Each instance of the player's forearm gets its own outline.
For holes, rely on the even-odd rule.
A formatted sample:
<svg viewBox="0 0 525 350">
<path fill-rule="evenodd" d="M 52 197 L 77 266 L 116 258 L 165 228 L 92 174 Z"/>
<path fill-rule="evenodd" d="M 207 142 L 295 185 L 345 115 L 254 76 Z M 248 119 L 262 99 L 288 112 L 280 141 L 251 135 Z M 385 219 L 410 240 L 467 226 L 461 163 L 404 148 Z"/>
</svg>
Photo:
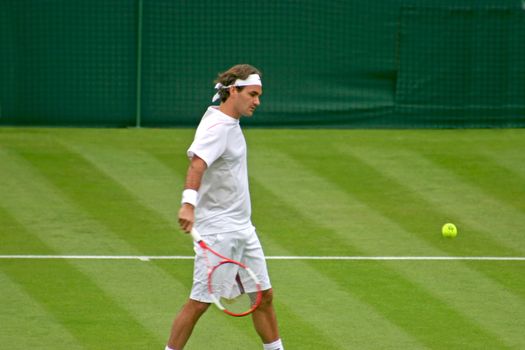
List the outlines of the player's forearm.
<svg viewBox="0 0 525 350">
<path fill-rule="evenodd" d="M 207 167 L 206 163 L 200 158 L 195 155 L 192 159 L 187 173 L 185 185 L 185 189 L 182 196 L 182 204 L 189 204 L 195 207 L 197 202 L 198 193 L 197 192 L 200 187 L 201 181 L 204 173 Z"/>
</svg>

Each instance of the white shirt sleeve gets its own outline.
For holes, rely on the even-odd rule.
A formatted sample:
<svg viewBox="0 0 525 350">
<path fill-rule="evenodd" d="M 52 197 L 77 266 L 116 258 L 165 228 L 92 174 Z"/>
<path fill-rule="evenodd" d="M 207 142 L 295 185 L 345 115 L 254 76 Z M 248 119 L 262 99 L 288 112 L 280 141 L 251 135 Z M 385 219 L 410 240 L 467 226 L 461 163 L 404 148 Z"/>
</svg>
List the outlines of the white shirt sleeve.
<svg viewBox="0 0 525 350">
<path fill-rule="evenodd" d="M 198 130 L 194 140 L 187 152 L 188 157 L 191 158 L 195 155 L 204 160 L 209 168 L 226 150 L 228 129 L 226 124 L 220 123 L 212 126 L 204 130 Z"/>
</svg>

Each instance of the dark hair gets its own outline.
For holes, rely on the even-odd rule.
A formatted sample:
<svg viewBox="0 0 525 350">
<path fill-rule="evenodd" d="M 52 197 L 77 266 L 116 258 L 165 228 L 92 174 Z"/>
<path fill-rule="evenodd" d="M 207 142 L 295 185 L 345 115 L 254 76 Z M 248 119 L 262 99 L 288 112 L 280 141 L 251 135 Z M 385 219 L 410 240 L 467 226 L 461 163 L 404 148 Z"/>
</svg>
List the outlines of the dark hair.
<svg viewBox="0 0 525 350">
<path fill-rule="evenodd" d="M 228 86 L 234 84 L 237 79 L 241 79 L 242 80 L 247 79 L 249 75 L 253 74 L 257 74 L 261 77 L 261 72 L 256 68 L 248 64 L 239 64 L 232 67 L 223 73 L 219 73 L 217 79 L 213 82 L 220 83 L 224 86 Z M 230 94 L 229 89 L 219 89 L 218 92 L 221 102 L 225 102 L 229 98 Z M 240 91 L 245 87 L 235 87 Z"/>
</svg>

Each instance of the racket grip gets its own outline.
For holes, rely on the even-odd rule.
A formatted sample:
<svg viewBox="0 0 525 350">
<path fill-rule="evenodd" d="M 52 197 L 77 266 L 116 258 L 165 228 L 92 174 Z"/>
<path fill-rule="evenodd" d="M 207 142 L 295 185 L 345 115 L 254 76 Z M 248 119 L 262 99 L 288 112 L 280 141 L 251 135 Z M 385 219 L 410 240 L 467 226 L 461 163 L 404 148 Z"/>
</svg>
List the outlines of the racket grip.
<svg viewBox="0 0 525 350">
<path fill-rule="evenodd" d="M 192 228 L 191 232 L 190 233 L 194 241 L 198 243 L 202 241 L 202 238 L 198 232 L 195 228 Z"/>
</svg>

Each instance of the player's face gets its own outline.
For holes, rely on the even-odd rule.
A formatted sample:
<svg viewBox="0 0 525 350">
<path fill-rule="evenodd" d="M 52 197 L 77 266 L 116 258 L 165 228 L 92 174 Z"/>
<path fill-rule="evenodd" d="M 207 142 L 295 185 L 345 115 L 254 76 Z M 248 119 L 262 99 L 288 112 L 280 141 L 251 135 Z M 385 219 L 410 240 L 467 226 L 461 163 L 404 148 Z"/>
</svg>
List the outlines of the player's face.
<svg viewBox="0 0 525 350">
<path fill-rule="evenodd" d="M 261 86 L 254 85 L 245 87 L 240 91 L 236 91 L 235 96 L 235 108 L 238 115 L 243 116 L 252 116 L 255 110 L 260 104 L 260 97 L 262 94 L 262 90 Z"/>
</svg>

